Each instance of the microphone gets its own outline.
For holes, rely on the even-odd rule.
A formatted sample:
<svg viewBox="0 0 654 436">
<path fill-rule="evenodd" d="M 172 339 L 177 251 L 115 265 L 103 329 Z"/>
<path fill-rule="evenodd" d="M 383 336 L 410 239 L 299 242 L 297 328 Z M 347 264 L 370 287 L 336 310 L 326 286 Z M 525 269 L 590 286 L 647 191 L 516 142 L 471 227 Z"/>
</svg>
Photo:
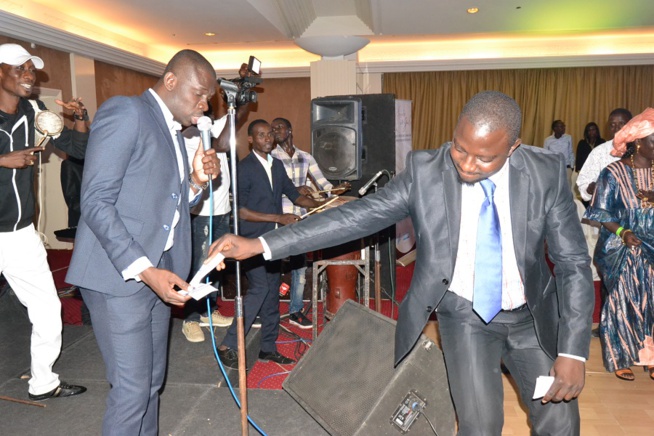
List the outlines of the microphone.
<svg viewBox="0 0 654 436">
<path fill-rule="evenodd" d="M 384 172 L 386 170 L 381 170 L 375 174 L 363 187 L 359 189 L 358 194 L 361 196 L 365 195 L 365 194 L 375 182 Z"/>
<path fill-rule="evenodd" d="M 203 116 L 198 119 L 197 123 L 197 127 L 200 132 L 204 150 L 206 151 L 211 149 L 211 128 L 213 124 L 212 120 L 207 116 Z"/>
</svg>

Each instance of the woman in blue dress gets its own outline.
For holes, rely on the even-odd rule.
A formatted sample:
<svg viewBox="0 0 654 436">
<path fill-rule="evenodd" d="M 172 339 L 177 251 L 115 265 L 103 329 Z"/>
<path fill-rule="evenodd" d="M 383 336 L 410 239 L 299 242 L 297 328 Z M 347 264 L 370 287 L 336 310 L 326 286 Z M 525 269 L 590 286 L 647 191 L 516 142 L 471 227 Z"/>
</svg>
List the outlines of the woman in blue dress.
<svg viewBox="0 0 654 436">
<path fill-rule="evenodd" d="M 608 295 L 601 312 L 600 333 L 605 368 L 621 379 L 631 381 L 635 378 L 630 366 L 644 366 L 654 381 L 654 343 L 653 339 L 654 311 L 654 109 L 649 108 L 629 122 L 614 136 L 615 155 L 623 155 L 622 159 L 607 166 L 600 174 L 591 204 L 585 215 L 588 219 L 599 221 L 602 225 L 594 257 L 597 268 L 608 291 Z"/>
</svg>

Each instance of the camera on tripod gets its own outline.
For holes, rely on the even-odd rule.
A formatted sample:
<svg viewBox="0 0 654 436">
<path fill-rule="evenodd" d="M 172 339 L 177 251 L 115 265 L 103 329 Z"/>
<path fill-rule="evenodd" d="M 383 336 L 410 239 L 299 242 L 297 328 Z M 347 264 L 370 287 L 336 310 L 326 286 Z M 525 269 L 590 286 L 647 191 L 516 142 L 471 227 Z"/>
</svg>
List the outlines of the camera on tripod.
<svg viewBox="0 0 654 436">
<path fill-rule="evenodd" d="M 230 81 L 222 78 L 217 80 L 224 93 L 224 98 L 227 103 L 239 106 L 250 103 L 257 103 L 257 94 L 252 88 L 261 83 L 262 79 L 254 76 L 259 76 L 261 63 L 256 57 L 250 55 L 247 67 L 247 71 L 244 77 L 237 78 Z"/>
</svg>

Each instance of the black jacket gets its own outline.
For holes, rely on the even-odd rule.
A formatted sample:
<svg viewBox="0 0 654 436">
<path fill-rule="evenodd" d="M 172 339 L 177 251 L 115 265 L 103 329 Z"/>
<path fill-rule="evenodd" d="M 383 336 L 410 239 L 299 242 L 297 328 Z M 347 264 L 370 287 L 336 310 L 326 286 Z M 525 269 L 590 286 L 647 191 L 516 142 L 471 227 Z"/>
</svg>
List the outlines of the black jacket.
<svg viewBox="0 0 654 436">
<path fill-rule="evenodd" d="M 33 183 L 34 179 L 34 166 L 29 166 L 23 169 L 16 169 L 0 167 L 0 232 L 12 232 L 23 228 L 32 223 L 35 210 L 35 204 Z M 0 155 L 33 147 L 35 139 L 34 126 L 35 112 L 28 99 L 20 98 L 17 114 L 6 114 L 0 110 Z M 74 157 L 80 159 L 84 158 L 89 133 L 83 133 L 65 128 L 57 139 L 51 140 L 57 148 Z M 37 100 L 38 107 L 45 110 L 46 108 L 43 102 Z"/>
</svg>

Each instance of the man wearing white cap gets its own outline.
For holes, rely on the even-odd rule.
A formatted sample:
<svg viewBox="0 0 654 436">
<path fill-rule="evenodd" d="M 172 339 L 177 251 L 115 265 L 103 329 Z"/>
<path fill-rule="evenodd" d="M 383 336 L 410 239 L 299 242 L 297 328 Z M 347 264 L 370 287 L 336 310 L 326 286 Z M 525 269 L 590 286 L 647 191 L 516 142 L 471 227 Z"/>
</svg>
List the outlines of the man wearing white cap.
<svg viewBox="0 0 654 436">
<path fill-rule="evenodd" d="M 81 394 L 86 391 L 86 387 L 71 385 L 62 381 L 52 368 L 60 353 L 62 341 L 61 305 L 47 261 L 45 248 L 33 224 L 35 201 L 33 192 L 34 166 L 38 155 L 45 147 L 35 147 L 35 121 L 36 111 L 46 110 L 45 104 L 36 99 L 36 107 L 28 98 L 33 92 L 37 69 L 43 68 L 44 63 L 42 59 L 27 52 L 22 46 L 15 44 L 1 44 L 0 49 L 0 270 L 22 304 L 26 306 L 32 326 L 31 345 L 31 375 L 28 392 L 30 400 L 39 401 L 54 397 L 63 397 Z M 74 112 L 75 123 L 74 130 L 64 128 L 60 135 L 52 140 L 55 146 L 75 158 L 83 158 L 88 137 L 84 108 L 79 98 L 66 103 L 57 101 L 57 103 Z"/>
</svg>

